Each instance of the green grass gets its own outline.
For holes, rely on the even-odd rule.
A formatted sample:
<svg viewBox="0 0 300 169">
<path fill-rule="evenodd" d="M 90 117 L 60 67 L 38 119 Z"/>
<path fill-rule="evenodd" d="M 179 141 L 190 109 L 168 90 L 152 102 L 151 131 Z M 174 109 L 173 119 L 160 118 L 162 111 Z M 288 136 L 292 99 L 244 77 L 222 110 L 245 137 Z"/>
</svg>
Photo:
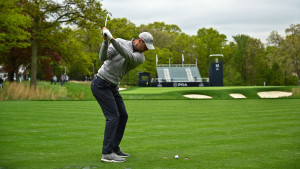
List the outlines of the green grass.
<svg viewBox="0 0 300 169">
<path fill-rule="evenodd" d="M 125 100 L 189 100 L 182 95 L 189 94 L 202 94 L 210 96 L 215 100 L 235 100 L 228 94 L 235 93 L 239 93 L 245 95 L 249 99 L 261 99 L 256 93 L 263 91 L 282 91 L 293 92 L 293 94 L 290 98 L 296 99 L 300 99 L 300 86 L 252 86 L 238 87 L 234 87 L 165 87 L 161 88 L 155 87 L 131 87 L 125 90 L 120 92 Z M 37 91 L 32 88 L 28 88 L 29 84 L 28 82 L 16 83 L 6 83 L 4 89 L 0 89 L 0 100 L 86 100 L 90 101 L 94 100 L 90 87 L 90 82 L 75 82 L 77 83 L 70 82 L 66 83 L 61 87 L 58 82 L 56 86 L 54 85 L 50 85 L 50 82 L 42 81 L 38 82 Z"/>
<path fill-rule="evenodd" d="M 81 84 L 68 82 L 68 83 L 65 84 L 65 86 L 68 92 L 67 91 L 67 96 L 66 98 L 73 100 L 94 100 L 94 96 L 92 94 L 91 90 L 90 85 Z"/>
<path fill-rule="evenodd" d="M 182 95 L 189 94 L 202 94 L 210 96 L 214 99 L 222 100 L 226 99 L 227 100 L 235 100 L 228 94 L 235 93 L 239 93 L 244 95 L 248 99 L 261 99 L 256 93 L 263 91 L 280 91 L 293 92 L 293 95 L 288 98 L 293 98 L 300 99 L 300 88 L 297 86 L 269 86 L 265 87 L 259 86 L 250 86 L 238 87 L 233 87 L 162 87 L 164 88 L 150 87 L 145 88 L 139 87 L 132 87 L 129 89 L 121 92 L 124 99 L 143 99 L 147 100 L 152 99 L 157 100 L 161 99 L 168 100 L 188 100 Z"/>
<path fill-rule="evenodd" d="M 0 169 L 67 169 L 71 168 L 132 169 L 215 169 L 219 168 L 226 169 L 251 169 L 255 168 L 268 169 L 295 169 L 300 168 L 300 99 L 262 99 L 224 100 L 125 100 L 129 116 L 129 120 L 122 143 L 121 148 L 132 155 L 125 163 L 118 164 L 104 163 L 100 162 L 104 125 L 105 121 L 99 106 L 96 101 L 8 101 L 0 102 L 1 109 L 0 114 Z M 176 154 L 180 156 L 177 161 L 173 158 Z M 185 161 L 184 156 L 191 159 Z M 137 91 L 141 89 L 134 89 L 130 92 Z"/>
</svg>

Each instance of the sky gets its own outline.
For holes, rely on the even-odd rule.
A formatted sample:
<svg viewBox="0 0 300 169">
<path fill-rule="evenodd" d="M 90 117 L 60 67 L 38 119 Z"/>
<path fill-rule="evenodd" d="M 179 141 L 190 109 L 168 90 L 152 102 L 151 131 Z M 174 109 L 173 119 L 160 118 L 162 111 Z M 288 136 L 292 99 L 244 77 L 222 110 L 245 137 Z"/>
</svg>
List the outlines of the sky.
<svg viewBox="0 0 300 169">
<path fill-rule="evenodd" d="M 266 43 L 268 37 L 272 31 L 277 31 L 280 35 L 285 36 L 285 29 L 290 27 L 291 24 L 300 24 L 300 0 L 102 0 L 103 8 L 112 13 L 113 18 L 126 18 L 138 26 L 142 24 L 146 25 L 155 22 L 163 22 L 167 24 L 174 24 L 180 27 L 183 32 L 190 35 L 196 35 L 198 30 L 204 27 L 209 28 L 211 27 L 215 29 L 221 34 L 225 34 L 228 41 L 233 41 L 232 35 L 245 34 L 255 38 L 259 39 L 264 43 Z"/>
</svg>

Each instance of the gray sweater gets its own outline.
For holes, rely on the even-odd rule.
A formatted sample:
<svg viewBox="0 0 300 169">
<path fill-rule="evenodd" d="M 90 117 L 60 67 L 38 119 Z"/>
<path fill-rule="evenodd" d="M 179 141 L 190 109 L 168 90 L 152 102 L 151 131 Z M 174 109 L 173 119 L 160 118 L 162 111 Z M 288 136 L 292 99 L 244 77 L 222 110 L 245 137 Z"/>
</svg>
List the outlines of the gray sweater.
<svg viewBox="0 0 300 169">
<path fill-rule="evenodd" d="M 119 39 L 112 39 L 110 45 L 108 45 L 108 41 L 104 41 L 101 47 L 99 55 L 99 59 L 102 61 L 106 61 L 104 63 L 98 71 L 98 76 L 107 81 L 116 85 L 118 85 L 123 78 L 126 74 L 128 72 L 144 62 L 145 58 L 145 57 L 142 53 L 133 51 L 133 40 L 131 41 L 127 41 L 123 39 L 117 38 Z"/>
</svg>

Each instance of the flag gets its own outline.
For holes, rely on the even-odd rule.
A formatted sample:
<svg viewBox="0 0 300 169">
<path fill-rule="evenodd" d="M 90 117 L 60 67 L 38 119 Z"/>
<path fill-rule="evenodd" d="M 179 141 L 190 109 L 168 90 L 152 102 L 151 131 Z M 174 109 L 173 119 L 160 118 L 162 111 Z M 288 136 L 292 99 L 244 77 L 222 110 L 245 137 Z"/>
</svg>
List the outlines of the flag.
<svg viewBox="0 0 300 169">
<path fill-rule="evenodd" d="M 184 63 L 184 55 L 182 53 L 182 63 Z"/>
</svg>

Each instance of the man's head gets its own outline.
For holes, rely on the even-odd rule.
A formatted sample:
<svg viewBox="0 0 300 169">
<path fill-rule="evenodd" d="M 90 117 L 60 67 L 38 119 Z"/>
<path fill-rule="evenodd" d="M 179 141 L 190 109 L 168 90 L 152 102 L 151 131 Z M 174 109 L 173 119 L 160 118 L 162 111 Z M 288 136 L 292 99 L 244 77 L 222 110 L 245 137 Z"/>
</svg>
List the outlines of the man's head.
<svg viewBox="0 0 300 169">
<path fill-rule="evenodd" d="M 153 45 L 153 38 L 151 34 L 147 32 L 142 32 L 139 36 L 134 42 L 134 46 L 135 50 L 140 51 L 138 52 L 143 52 L 149 50 L 153 50 L 155 49 Z"/>
</svg>

